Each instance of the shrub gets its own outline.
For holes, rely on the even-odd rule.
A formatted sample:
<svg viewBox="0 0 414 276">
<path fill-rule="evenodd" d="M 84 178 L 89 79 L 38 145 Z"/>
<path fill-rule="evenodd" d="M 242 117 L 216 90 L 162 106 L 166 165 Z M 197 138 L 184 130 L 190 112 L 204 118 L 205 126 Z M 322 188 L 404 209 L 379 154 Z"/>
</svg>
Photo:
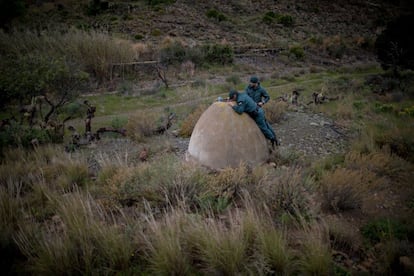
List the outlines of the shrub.
<svg viewBox="0 0 414 276">
<path fill-rule="evenodd" d="M 234 52 L 231 46 L 229 45 L 213 44 L 215 45 L 207 45 L 203 46 L 203 50 L 205 62 L 207 63 L 214 64 L 218 64 L 222 65 L 231 64 L 233 61 L 234 56 Z"/>
<path fill-rule="evenodd" d="M 303 47 L 298 45 L 299 46 L 294 46 L 289 48 L 289 54 L 298 60 L 302 60 L 303 59 L 305 55 Z"/>
<path fill-rule="evenodd" d="M 141 34 L 135 34 L 134 37 L 135 40 L 142 40 L 145 36 Z"/>
<path fill-rule="evenodd" d="M 160 54 L 160 59 L 161 63 L 168 64 L 179 64 L 183 62 L 186 58 L 186 49 L 181 43 L 175 42 L 174 42 L 161 49 Z"/>
<path fill-rule="evenodd" d="M 130 266 L 130 261 L 134 251 L 134 244 L 128 236 L 123 234 L 121 225 L 117 223 L 113 217 L 104 213 L 100 206 L 91 198 L 75 192 L 64 197 L 54 197 L 57 206 L 55 219 L 49 222 L 49 225 L 43 227 L 37 224 L 30 228 L 22 228 L 16 235 L 16 241 L 20 248 L 27 258 L 28 264 L 26 268 L 31 274 L 99 274 L 110 271 L 115 272 L 122 272 Z"/>
<path fill-rule="evenodd" d="M 299 266 L 300 274 L 309 275 L 331 275 L 332 265 L 332 260 L 331 253 L 327 239 L 325 231 L 319 227 L 309 226 L 309 229 L 305 229 L 305 233 L 304 240 L 301 247 L 298 264 Z"/>
<path fill-rule="evenodd" d="M 294 22 L 294 18 L 290 15 L 277 14 L 271 11 L 267 12 L 266 13 L 262 19 L 263 22 L 269 25 L 273 23 L 275 21 L 280 24 L 281 24 L 286 27 L 288 27 L 293 26 Z"/>
<path fill-rule="evenodd" d="M 138 111 L 129 117 L 126 125 L 127 135 L 134 140 L 138 142 L 141 142 L 145 140 L 145 138 L 152 136 L 156 127 L 158 118 L 155 112 Z"/>
<path fill-rule="evenodd" d="M 332 248 L 338 251 L 351 253 L 359 250 L 362 245 L 362 241 L 359 229 L 356 226 L 352 225 L 346 221 L 339 219 L 332 218 L 327 221 L 328 230 L 329 236 L 331 243 Z"/>
<path fill-rule="evenodd" d="M 325 202 L 324 203 L 325 207 L 333 211 L 338 212 L 360 208 L 365 195 L 365 190 L 370 181 L 376 177 L 364 171 L 357 171 L 339 168 L 331 172 L 327 172 L 321 179 L 321 191 Z"/>
<path fill-rule="evenodd" d="M 361 227 L 361 232 L 365 239 L 372 243 L 377 243 L 383 241 L 388 241 L 394 239 L 403 239 L 407 237 L 407 230 L 404 224 L 394 220 L 385 218 L 381 218 L 379 219 L 373 220 Z"/>
<path fill-rule="evenodd" d="M 277 17 L 277 22 L 285 26 L 286 27 L 288 27 L 293 26 L 294 22 L 294 18 L 292 16 L 288 15 L 281 15 Z"/>
<path fill-rule="evenodd" d="M 276 14 L 274 12 L 270 11 L 268 12 L 263 16 L 262 21 L 265 23 L 269 25 L 274 22 L 276 18 Z"/>
<path fill-rule="evenodd" d="M 293 215 L 303 215 L 307 216 L 312 215 L 313 209 L 312 211 L 309 205 L 309 200 L 310 192 L 306 191 L 307 180 L 303 178 L 302 174 L 297 168 L 285 169 L 287 170 L 280 169 L 272 174 L 259 177 L 256 176 L 257 179 L 252 183 L 257 183 L 256 187 L 251 192 L 253 198 L 268 208 L 273 215 L 282 212 L 287 212 Z"/>
<path fill-rule="evenodd" d="M 208 18 L 212 18 L 217 20 L 219 22 L 228 20 L 227 19 L 227 18 L 224 14 L 220 12 L 215 9 L 211 9 L 207 11 L 206 15 Z"/>
<path fill-rule="evenodd" d="M 283 232 L 279 230 L 272 227 L 267 228 L 264 224 L 256 226 L 258 231 L 257 236 L 258 242 L 257 240 L 258 245 L 257 245 L 259 253 L 263 256 L 266 268 L 270 270 L 272 274 L 279 275 L 289 275 L 293 268 L 293 255 L 291 251 L 288 247 L 287 240 Z"/>
<path fill-rule="evenodd" d="M 250 174 L 248 167 L 244 165 L 240 165 L 239 167 L 235 168 L 229 168 L 219 172 L 214 178 L 211 178 L 208 184 L 208 189 L 212 195 L 224 198 L 230 199 L 230 200 L 241 197 L 241 192 L 249 187 L 254 181 L 254 176 Z"/>
<path fill-rule="evenodd" d="M 247 254 L 248 243 L 245 238 L 243 229 L 236 222 L 229 223 L 229 227 L 219 221 L 214 221 L 211 223 L 204 223 L 194 229 L 190 234 L 190 243 L 197 254 L 195 259 L 199 261 L 202 270 L 208 274 L 221 275 L 236 275 L 245 270 L 247 263 Z"/>
<path fill-rule="evenodd" d="M 148 0 L 148 5 L 153 6 L 157 6 L 162 4 L 166 5 L 175 3 L 176 0 Z"/>
<path fill-rule="evenodd" d="M 273 100 L 271 100 L 266 104 L 265 104 L 263 108 L 265 112 L 265 115 L 267 120 L 270 124 L 274 124 L 280 122 L 283 118 L 284 114 L 288 108 L 288 104 L 285 102 Z"/>
<path fill-rule="evenodd" d="M 149 220 L 149 233 L 146 233 L 146 250 L 147 260 L 151 274 L 160 275 L 191 275 L 192 270 L 191 259 L 185 243 L 186 234 L 188 219 L 186 215 L 178 211 L 173 211 L 172 214 L 168 214 L 161 220 L 157 221 L 151 216 Z"/>
</svg>

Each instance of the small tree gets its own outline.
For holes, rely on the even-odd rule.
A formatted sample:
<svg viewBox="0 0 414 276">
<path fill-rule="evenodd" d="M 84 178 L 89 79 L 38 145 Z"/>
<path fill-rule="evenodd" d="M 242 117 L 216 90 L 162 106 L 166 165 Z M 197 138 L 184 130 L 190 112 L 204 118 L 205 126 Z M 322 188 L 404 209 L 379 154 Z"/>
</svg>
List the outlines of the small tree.
<svg viewBox="0 0 414 276">
<path fill-rule="evenodd" d="M 388 24 L 386 28 L 378 37 L 375 44 L 377 54 L 382 66 L 384 70 L 392 69 L 395 75 L 398 76 L 401 69 L 414 69 L 414 37 L 412 33 L 414 29 L 414 15 L 407 15 L 398 18 Z"/>
<path fill-rule="evenodd" d="M 12 107 L 19 107 L 18 111 L 21 113 L 21 119 L 15 123 L 16 127 L 8 127 L 0 129 L 0 135 L 14 137 L 16 139 L 0 141 L 0 148 L 9 145 L 17 145 L 30 146 L 30 141 L 37 141 L 41 143 L 56 142 L 62 141 L 64 134 L 64 124 L 68 119 L 72 118 L 72 114 L 65 114 L 64 107 L 77 97 L 86 85 L 89 77 L 75 65 L 62 58 L 53 58 L 37 53 L 36 54 L 16 55 L 3 55 L 0 64 L 0 99 L 2 105 Z"/>
</svg>

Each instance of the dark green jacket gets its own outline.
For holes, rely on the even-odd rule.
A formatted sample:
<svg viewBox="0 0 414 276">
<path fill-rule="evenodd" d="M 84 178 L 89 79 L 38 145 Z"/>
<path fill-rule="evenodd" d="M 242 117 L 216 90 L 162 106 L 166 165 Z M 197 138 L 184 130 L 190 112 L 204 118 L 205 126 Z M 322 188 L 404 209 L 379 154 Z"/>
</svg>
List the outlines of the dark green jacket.
<svg viewBox="0 0 414 276">
<path fill-rule="evenodd" d="M 264 112 L 262 108 L 257 105 L 250 96 L 245 93 L 238 93 L 236 101 L 236 105 L 232 106 L 232 107 L 237 113 L 241 114 L 245 112 L 250 115 L 250 116 L 256 123 L 264 135 L 267 139 L 272 140 L 276 139 L 276 136 L 271 126 L 266 120 Z"/>
<path fill-rule="evenodd" d="M 260 82 L 256 88 L 251 87 L 250 85 L 246 87 L 245 92 L 257 103 L 261 102 L 265 103 L 269 101 L 270 97 L 267 92 L 262 86 L 261 88 Z"/>
<path fill-rule="evenodd" d="M 237 113 L 241 114 L 244 112 L 251 114 L 250 113 L 257 111 L 257 104 L 253 101 L 251 97 L 250 97 L 245 93 L 238 93 L 238 95 L 236 101 L 237 104 L 236 105 L 232 107 Z"/>
</svg>

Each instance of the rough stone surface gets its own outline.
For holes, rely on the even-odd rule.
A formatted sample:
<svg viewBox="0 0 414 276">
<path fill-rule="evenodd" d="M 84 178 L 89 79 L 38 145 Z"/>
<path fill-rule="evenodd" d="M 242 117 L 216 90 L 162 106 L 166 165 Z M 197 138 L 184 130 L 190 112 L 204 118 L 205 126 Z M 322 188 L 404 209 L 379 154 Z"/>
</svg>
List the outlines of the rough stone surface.
<svg viewBox="0 0 414 276">
<path fill-rule="evenodd" d="M 215 102 L 205 111 L 199 119 L 194 129 L 190 140 L 186 157 L 188 161 L 195 161 L 210 168 L 217 169 L 239 166 L 242 162 L 251 165 L 261 164 L 267 160 L 269 153 L 266 139 L 254 121 L 246 114 L 238 114 L 225 102 Z"/>
</svg>

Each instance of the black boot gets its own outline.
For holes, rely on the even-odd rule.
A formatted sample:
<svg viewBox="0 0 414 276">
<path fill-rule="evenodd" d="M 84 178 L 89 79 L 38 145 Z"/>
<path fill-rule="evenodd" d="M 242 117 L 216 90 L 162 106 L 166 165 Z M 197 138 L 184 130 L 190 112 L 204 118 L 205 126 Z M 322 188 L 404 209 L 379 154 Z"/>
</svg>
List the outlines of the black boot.
<svg viewBox="0 0 414 276">
<path fill-rule="evenodd" d="M 272 139 L 270 140 L 271 142 L 272 148 L 275 149 L 275 146 L 279 146 L 280 145 L 280 141 L 279 143 L 278 139 L 274 138 L 276 139 Z"/>
<path fill-rule="evenodd" d="M 273 151 L 275 148 L 275 144 L 277 144 L 276 140 L 275 139 L 271 139 L 270 141 L 272 146 Z"/>
</svg>

